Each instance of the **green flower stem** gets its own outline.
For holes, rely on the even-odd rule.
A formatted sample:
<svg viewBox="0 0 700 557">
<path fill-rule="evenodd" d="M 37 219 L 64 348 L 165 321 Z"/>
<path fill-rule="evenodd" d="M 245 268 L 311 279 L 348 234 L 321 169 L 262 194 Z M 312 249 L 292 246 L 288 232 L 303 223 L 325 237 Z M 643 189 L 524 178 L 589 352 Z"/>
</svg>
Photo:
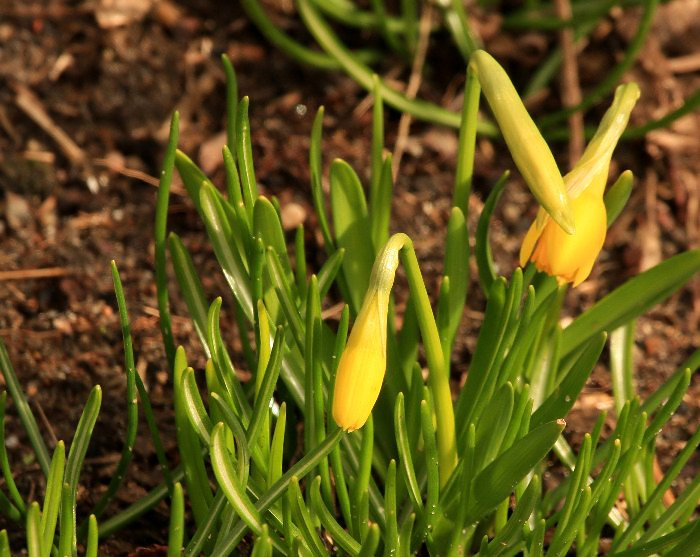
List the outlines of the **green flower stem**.
<svg viewBox="0 0 700 557">
<path fill-rule="evenodd" d="M 478 120 L 478 111 L 481 88 L 472 68 L 468 66 L 466 77 L 463 106 L 459 131 L 459 147 L 455 178 L 455 185 L 453 205 L 461 210 L 465 217 L 468 215 L 468 204 L 472 183 L 474 163 L 474 157 Z"/>
<path fill-rule="evenodd" d="M 393 238 L 403 243 L 401 257 L 406 273 L 422 337 L 430 372 L 428 382 L 433 397 L 437 422 L 438 456 L 441 486 L 445 485 L 457 463 L 454 410 L 448 376 L 445 372 L 445 362 L 442 351 L 439 333 L 411 239 L 404 234 L 396 234 Z"/>
<path fill-rule="evenodd" d="M 311 4 L 310 0 L 298 0 L 298 10 L 307 27 L 322 48 L 341 65 L 342 69 L 368 91 L 373 90 L 373 72 L 346 48 Z M 389 87 L 381 78 L 379 84 L 383 99 L 397 110 L 408 113 L 419 119 L 456 128 L 460 126 L 460 115 L 456 113 L 428 102 L 420 100 L 411 100 L 401 93 Z M 493 124 L 486 122 L 480 122 L 477 126 L 479 133 L 491 137 L 495 137 L 499 135 L 497 130 Z"/>
</svg>

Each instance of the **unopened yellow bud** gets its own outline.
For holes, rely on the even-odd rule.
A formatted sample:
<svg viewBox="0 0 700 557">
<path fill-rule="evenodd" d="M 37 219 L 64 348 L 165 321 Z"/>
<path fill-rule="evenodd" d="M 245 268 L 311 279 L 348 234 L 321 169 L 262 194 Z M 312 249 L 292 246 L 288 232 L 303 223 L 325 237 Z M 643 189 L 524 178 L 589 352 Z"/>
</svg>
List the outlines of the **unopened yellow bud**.
<svg viewBox="0 0 700 557">
<path fill-rule="evenodd" d="M 538 269 L 556 277 L 560 283 L 572 282 L 575 287 L 588 277 L 605 240 L 607 225 L 606 211 L 602 196 L 591 190 L 586 190 L 571 203 L 577 228 L 574 234 L 570 235 L 565 232 L 552 220 L 547 221 L 532 254 L 532 260 Z M 537 223 L 533 223 L 531 230 L 535 229 Z"/>
<path fill-rule="evenodd" d="M 576 230 L 563 179 L 551 151 L 526 109 L 505 71 L 492 56 L 482 50 L 476 50 L 470 60 L 470 67 L 475 73 L 516 165 L 528 187 L 540 204 L 560 226 L 570 234 Z"/>
<path fill-rule="evenodd" d="M 603 118 L 600 125 L 581 158 L 564 178 L 567 193 L 570 197 L 576 226 L 576 234 L 568 235 L 541 209 L 525 237 L 520 252 L 520 263 L 523 267 L 531 258 L 538 269 L 556 277 L 560 283 L 572 282 L 575 287 L 587 278 L 603 245 L 607 229 L 607 218 L 603 195 L 613 151 L 628 122 L 631 111 L 639 95 L 639 88 L 634 82 L 617 87 L 613 102 Z"/>
<path fill-rule="evenodd" d="M 404 239 L 393 237 L 376 260 L 372 272 L 369 287 L 348 339 L 339 363 L 335 382 L 332 411 L 334 420 L 343 430 L 353 431 L 363 426 L 369 417 L 379 395 L 386 369 L 387 319 L 390 293 L 398 264 L 398 255 Z"/>
</svg>

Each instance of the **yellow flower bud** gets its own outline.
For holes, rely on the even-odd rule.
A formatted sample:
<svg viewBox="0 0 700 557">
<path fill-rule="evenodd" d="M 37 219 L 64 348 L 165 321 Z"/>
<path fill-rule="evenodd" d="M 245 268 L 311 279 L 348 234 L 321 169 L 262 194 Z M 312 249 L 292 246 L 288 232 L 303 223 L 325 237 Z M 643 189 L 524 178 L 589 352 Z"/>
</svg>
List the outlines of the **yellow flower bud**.
<svg viewBox="0 0 700 557">
<path fill-rule="evenodd" d="M 522 267 L 531 259 L 538 269 L 556 277 L 560 284 L 570 282 L 576 286 L 587 278 L 603 245 L 607 229 L 607 217 L 603 197 L 612 153 L 628 122 L 630 113 L 639 95 L 639 89 L 636 84 L 630 83 L 618 87 L 612 104 L 604 116 L 599 127 L 579 161 L 564 178 L 567 193 L 570 198 L 576 230 L 572 235 L 566 234 L 541 208 L 524 239 L 520 253 L 520 263 Z"/>
<path fill-rule="evenodd" d="M 572 282 L 575 287 L 588 277 L 605 240 L 607 225 L 606 209 L 602 197 L 587 189 L 571 203 L 577 228 L 575 233 L 570 235 L 565 232 L 551 219 L 545 224 L 531 258 L 538 269 L 556 277 L 560 283 Z M 533 223 L 531 232 L 537 225 Z"/>
<path fill-rule="evenodd" d="M 395 236 L 390 239 L 380 256 L 376 259 L 371 275 L 369 287 L 339 362 L 334 389 L 332 415 L 338 426 L 347 431 L 353 431 L 363 426 L 369 417 L 379 395 L 386 369 L 387 319 L 390 293 L 398 263 L 398 255 L 404 240 Z"/>
<path fill-rule="evenodd" d="M 576 230 L 564 182 L 553 155 L 544 139 L 526 109 L 507 74 L 494 58 L 482 50 L 477 50 L 470 58 L 470 69 L 475 73 L 515 163 L 530 190 L 547 213 L 567 231 L 572 233 Z"/>
</svg>

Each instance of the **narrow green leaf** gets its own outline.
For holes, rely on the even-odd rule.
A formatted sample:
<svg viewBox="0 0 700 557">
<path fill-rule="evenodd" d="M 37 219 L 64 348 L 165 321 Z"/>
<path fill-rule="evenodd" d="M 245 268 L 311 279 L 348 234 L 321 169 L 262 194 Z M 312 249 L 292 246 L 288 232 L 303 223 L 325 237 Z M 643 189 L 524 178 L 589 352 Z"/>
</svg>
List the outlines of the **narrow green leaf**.
<svg viewBox="0 0 700 557">
<path fill-rule="evenodd" d="M 472 480 L 472 486 L 474 499 L 471 503 L 467 514 L 469 520 L 477 520 L 495 507 L 505 498 L 509 496 L 518 482 L 539 462 L 544 458 L 554 444 L 566 424 L 562 419 L 542 425 L 534 429 L 522 438 L 516 441 L 510 448 L 500 455 Z"/>
<path fill-rule="evenodd" d="M 187 360 L 184 348 L 178 346 L 173 371 L 173 388 L 176 430 L 179 453 L 182 460 L 188 493 L 196 524 L 199 526 L 204 521 L 213 498 L 198 436 L 190 421 L 184 390 L 184 377 L 187 367 Z"/>
<path fill-rule="evenodd" d="M 275 337 L 271 355 L 266 369 L 261 387 L 256 399 L 251 420 L 246 433 L 246 439 L 249 445 L 253 444 L 257 437 L 264 422 L 264 418 L 269 411 L 270 402 L 279 376 L 284 349 L 284 328 L 280 326 L 277 330 Z"/>
<path fill-rule="evenodd" d="M 302 536 L 310 552 L 315 556 L 320 557 L 326 554 L 324 547 L 316 531 L 313 521 L 304 501 L 299 485 L 299 479 L 292 476 L 289 486 L 287 494 L 289 498 L 295 522 L 299 525 Z"/>
<path fill-rule="evenodd" d="M 174 487 L 170 512 L 170 519 L 168 541 L 167 557 L 178 557 L 182 555 L 184 534 L 184 498 L 182 486 L 178 481 Z"/>
<path fill-rule="evenodd" d="M 253 320 L 253 306 L 252 297 L 249 287 L 249 277 L 240 253 L 231 245 L 230 238 L 233 233 L 230 229 L 228 222 L 223 210 L 221 199 L 214 187 L 204 184 L 201 189 L 200 198 L 202 209 L 202 216 L 215 253 L 224 273 L 226 279 L 232 292 L 239 303 L 249 321 Z"/>
<path fill-rule="evenodd" d="M 41 511 L 37 502 L 32 502 L 29 506 L 26 518 L 26 529 L 27 553 L 29 557 L 41 557 L 42 553 L 42 541 L 40 523 L 40 517 Z"/>
<path fill-rule="evenodd" d="M 22 497 L 17 488 L 10 465 L 5 443 L 5 416 L 7 394 L 4 390 L 0 395 L 0 468 L 6 484 L 6 487 L 14 504 L 22 514 L 26 513 L 27 507 Z"/>
<path fill-rule="evenodd" d="M 601 331 L 610 331 L 640 315 L 672 294 L 684 284 L 700 270 L 700 250 L 691 250 L 672 257 L 629 280 L 599 301 L 591 308 L 579 316 L 564 330 L 562 338 L 561 355 L 563 357 L 571 353 L 592 337 Z"/>
<path fill-rule="evenodd" d="M 222 422 L 212 428 L 210 451 L 212 465 L 218 484 L 225 494 L 229 502 L 234 508 L 240 517 L 256 535 L 260 535 L 262 526 L 259 512 L 247 496 L 244 488 L 240 483 L 231 465 L 231 459 L 226 448 L 225 426 Z"/>
<path fill-rule="evenodd" d="M 358 553 L 358 557 L 369 557 L 374 556 L 380 541 L 380 533 L 379 526 L 374 522 L 369 528 L 367 536 L 362 545 L 361 551 Z"/>
<path fill-rule="evenodd" d="M 318 272 L 319 290 L 319 294 L 322 300 L 323 300 L 336 278 L 338 273 L 341 268 L 345 254 L 345 250 L 342 248 L 333 253 L 326 261 Z"/>
<path fill-rule="evenodd" d="M 453 206 L 461 210 L 465 218 L 468 214 L 469 198 L 471 192 L 474 162 L 478 109 L 481 90 L 478 80 L 469 66 L 466 75 L 466 81 L 463 96 L 464 97 L 459 130 L 458 156 L 455 174 L 455 184 L 453 202 Z M 455 6 L 461 6 L 460 2 L 455 2 Z"/>
<path fill-rule="evenodd" d="M 11 557 L 11 553 L 10 548 L 8 535 L 6 529 L 0 530 L 0 557 Z"/>
<path fill-rule="evenodd" d="M 350 555 L 355 556 L 358 554 L 361 548 L 360 543 L 347 533 L 328 510 L 321 496 L 320 488 L 321 480 L 319 475 L 311 482 L 310 495 L 312 506 L 322 525 L 330 534 L 335 542 L 346 552 Z"/>
<path fill-rule="evenodd" d="M 264 247 L 274 249 L 290 287 L 294 284 L 293 280 L 293 275 L 289 258 L 283 228 L 277 212 L 271 202 L 264 197 L 260 196 L 255 201 L 253 217 L 254 229 L 255 236 L 262 239 Z"/>
<path fill-rule="evenodd" d="M 199 167 L 185 154 L 177 148 L 175 155 L 174 163 L 181 177 L 186 190 L 196 209 L 201 214 L 200 192 L 202 185 L 207 184 L 213 187 L 212 183 Z"/>
<path fill-rule="evenodd" d="M 385 485 L 385 495 L 384 499 L 386 520 L 386 528 L 384 534 L 384 557 L 393 557 L 397 555 L 399 543 L 399 535 L 397 517 L 396 484 L 396 461 L 391 458 L 387 471 Z"/>
<path fill-rule="evenodd" d="M 343 261 L 343 273 L 349 289 L 353 308 L 357 311 L 360 307 L 369 282 L 370 274 L 374 259 L 367 205 L 360 181 L 354 170 L 344 161 L 337 159 L 331 165 L 330 176 L 331 206 L 336 239 L 338 246 L 345 249 L 345 255 Z"/>
<path fill-rule="evenodd" d="M 443 351 L 448 368 L 452 346 L 462 318 L 469 282 L 469 257 L 470 253 L 469 238 L 465 217 L 460 208 L 454 207 L 451 212 L 447 227 L 446 246 L 443 274 L 449 279 L 448 304 L 446 319 L 439 312 L 438 321 L 440 328 L 440 335 L 443 340 Z"/>
<path fill-rule="evenodd" d="M 403 393 L 399 393 L 397 397 L 395 405 L 394 422 L 396 434 L 397 447 L 399 455 L 399 461 L 402 467 L 404 474 L 404 480 L 408 489 L 408 494 L 414 509 L 418 512 L 423 510 L 423 505 L 421 493 L 416 476 L 412 458 L 412 452 L 406 428 L 404 405 L 404 397 Z"/>
<path fill-rule="evenodd" d="M 511 383 L 507 383 L 500 388 L 483 411 L 476 425 L 476 445 L 474 466 L 473 470 L 475 474 L 492 462 L 499 453 L 512 416 L 514 404 L 514 391 Z"/>
<path fill-rule="evenodd" d="M 312 471 L 321 459 L 330 453 L 343 436 L 342 430 L 337 429 L 334 433 L 328 436 L 323 443 L 308 453 L 285 472 L 281 478 L 257 500 L 255 507 L 259 513 L 263 512 L 287 490 L 290 480 L 294 477 L 302 478 Z M 246 531 L 246 524 L 238 523 L 234 529 L 226 535 L 223 541 L 212 554 L 212 557 L 223 557 L 229 555 L 237 545 Z"/>
<path fill-rule="evenodd" d="M 99 413 L 102 396 L 101 388 L 98 384 L 91 391 L 76 429 L 65 466 L 64 487 L 62 498 L 67 498 L 61 512 L 65 509 L 70 513 L 70 517 L 62 518 L 61 525 L 62 526 L 59 547 L 61 555 L 77 555 L 76 510 L 76 499 L 80 473 L 93 429 Z M 70 525 L 67 532 L 63 527 L 64 523 Z"/>
<path fill-rule="evenodd" d="M 42 548 L 42 557 L 49 557 L 54 538 L 60 506 L 60 502 L 65 463 L 65 445 L 63 441 L 59 441 L 55 448 L 47 480 L 45 495 L 41 516 Z"/>
<path fill-rule="evenodd" d="M 44 475 L 48 475 L 50 464 L 50 456 L 47 448 L 36 421 L 25 396 L 11 362 L 6 348 L 4 343 L 0 338 L 0 369 L 10 394 L 14 402 L 18 414 L 23 427 L 26 432 L 38 462 Z"/>
<path fill-rule="evenodd" d="M 272 557 L 273 553 L 273 545 L 269 533 L 269 528 L 267 524 L 263 524 L 261 534 L 255 542 L 251 556 L 252 557 Z"/>
<path fill-rule="evenodd" d="M 280 406 L 279 413 L 273 434 L 270 452 L 270 457 L 267 478 L 267 487 L 270 488 L 282 475 L 282 470 L 284 447 L 285 432 L 286 426 L 286 402 L 282 402 Z"/>
<path fill-rule="evenodd" d="M 630 170 L 625 170 L 603 196 L 607 215 L 607 224 L 608 228 L 614 223 L 624 208 L 632 192 L 634 176 Z"/>
<path fill-rule="evenodd" d="M 534 428 L 553 420 L 565 417 L 573 406 L 599 358 L 606 340 L 607 334 L 600 332 L 590 340 L 569 372 L 562 380 L 534 413 L 531 419 L 531 427 Z"/>
<path fill-rule="evenodd" d="M 97 519 L 94 514 L 91 514 L 88 519 L 88 532 L 86 546 L 85 557 L 98 557 L 98 548 L 99 532 Z"/>
<path fill-rule="evenodd" d="M 497 276 L 493 260 L 489 238 L 489 228 L 495 208 L 503 192 L 510 174 L 509 171 L 505 171 L 490 191 L 479 217 L 475 238 L 475 256 L 477 264 L 480 284 L 484 293 L 489 293 L 492 285 Z"/>
<path fill-rule="evenodd" d="M 226 120 L 227 144 L 230 148 L 236 145 L 237 122 L 238 92 L 238 85 L 235 70 L 228 55 L 222 52 L 221 59 L 226 79 Z"/>
<path fill-rule="evenodd" d="M 177 280 L 189 311 L 196 332 L 203 346 L 206 357 L 211 357 L 211 351 L 207 341 L 207 302 L 202 284 L 189 253 L 179 237 L 174 233 L 169 234 L 169 247 Z"/>
<path fill-rule="evenodd" d="M 505 548 L 512 545 L 519 540 L 522 534 L 522 530 L 523 526 L 530 517 L 541 495 L 541 485 L 539 477 L 536 473 L 530 481 L 527 488 L 518 501 L 504 528 L 502 528 L 489 544 L 489 553 L 493 550 L 493 555 L 497 556 L 501 555 Z"/>
<path fill-rule="evenodd" d="M 122 484 L 124 478 L 131 462 L 138 429 L 138 401 L 135 374 L 137 374 L 133 351 L 132 339 L 126 302 L 121 281 L 116 263 L 112 260 L 111 269 L 119 310 L 120 322 L 122 330 L 124 348 L 126 379 L 126 405 L 127 429 L 121 454 L 107 489 L 96 504 L 92 512 L 97 519 L 101 516 Z M 87 525 L 80 528 L 82 534 Z"/>
<path fill-rule="evenodd" d="M 254 203 L 258 193 L 253 161 L 250 125 L 248 112 L 249 106 L 249 98 L 246 96 L 239 101 L 236 125 L 236 150 L 244 201 L 246 208 L 249 222 L 253 222 L 253 217 Z"/>
<path fill-rule="evenodd" d="M 197 385 L 194 371 L 191 367 L 187 367 L 182 373 L 180 380 L 180 387 L 183 398 L 184 405 L 184 409 L 192 427 L 199 437 L 202 442 L 207 446 L 210 442 L 210 432 L 212 428 L 212 423 L 204 405 Z"/>
<path fill-rule="evenodd" d="M 322 183 L 322 138 L 324 107 L 320 106 L 313 122 L 310 141 L 309 154 L 309 166 L 310 170 L 312 198 L 324 241 L 326 253 L 330 256 L 335 250 L 335 246 L 330 231 L 328 220 Z"/>
<path fill-rule="evenodd" d="M 166 251 L 167 245 L 167 220 L 169 204 L 169 197 L 175 161 L 177 145 L 179 136 L 179 113 L 175 110 L 171 119 L 169 137 L 162 166 L 156 202 L 154 234 L 155 248 L 155 272 L 160 329 L 169 366 L 171 369 L 174 360 L 175 348 L 172 330 L 169 300 Z"/>
</svg>

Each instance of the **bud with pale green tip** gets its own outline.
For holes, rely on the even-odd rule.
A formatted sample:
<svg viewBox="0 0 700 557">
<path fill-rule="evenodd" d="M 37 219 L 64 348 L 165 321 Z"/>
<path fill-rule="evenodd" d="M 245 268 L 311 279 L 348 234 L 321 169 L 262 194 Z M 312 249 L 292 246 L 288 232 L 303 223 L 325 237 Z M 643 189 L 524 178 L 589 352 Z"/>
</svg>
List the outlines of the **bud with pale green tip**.
<svg viewBox="0 0 700 557">
<path fill-rule="evenodd" d="M 339 362 L 334 389 L 332 413 L 338 426 L 347 431 L 353 431 L 363 426 L 369 417 L 379 395 L 386 369 L 387 322 L 390 294 L 399 260 L 399 252 L 404 244 L 403 234 L 392 237 L 374 263 L 367 292 Z"/>
<path fill-rule="evenodd" d="M 526 109 L 505 71 L 492 56 L 482 50 L 476 50 L 470 60 L 470 70 L 475 73 L 517 167 L 529 188 L 540 204 L 549 214 L 567 233 L 572 234 L 576 231 L 572 210 L 563 179 L 552 154 L 547 144 Z"/>
<path fill-rule="evenodd" d="M 638 86 L 633 82 L 617 87 L 612 105 L 605 114 L 598 129 L 586 148 L 581 158 L 564 178 L 567 194 L 571 200 L 578 230 L 572 235 L 567 235 L 541 208 L 523 241 L 520 254 L 520 262 L 523 266 L 531 259 L 538 269 L 556 277 L 560 284 L 570 282 L 577 286 L 588 277 L 603 245 L 610 220 L 603 197 L 613 151 L 628 122 L 630 114 L 640 94 Z M 631 173 L 624 179 L 631 182 Z"/>
</svg>

